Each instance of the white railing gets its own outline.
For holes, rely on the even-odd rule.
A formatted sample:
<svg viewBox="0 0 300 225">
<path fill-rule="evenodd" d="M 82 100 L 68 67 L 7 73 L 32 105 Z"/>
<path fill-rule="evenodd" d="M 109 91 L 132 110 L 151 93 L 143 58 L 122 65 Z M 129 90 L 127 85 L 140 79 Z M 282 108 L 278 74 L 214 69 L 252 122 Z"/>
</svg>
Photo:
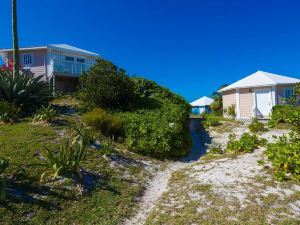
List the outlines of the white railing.
<svg viewBox="0 0 300 225">
<path fill-rule="evenodd" d="M 82 75 L 83 72 L 88 72 L 93 65 L 93 64 L 84 63 L 69 61 L 63 60 L 59 60 L 54 58 L 52 59 L 51 60 L 49 66 L 51 65 L 51 61 L 52 63 L 52 72 L 58 73 L 61 74 L 76 76 L 78 76 Z M 51 68 L 50 70 L 47 71 L 51 71 Z M 51 74 L 49 73 L 48 73 L 49 75 Z"/>
</svg>

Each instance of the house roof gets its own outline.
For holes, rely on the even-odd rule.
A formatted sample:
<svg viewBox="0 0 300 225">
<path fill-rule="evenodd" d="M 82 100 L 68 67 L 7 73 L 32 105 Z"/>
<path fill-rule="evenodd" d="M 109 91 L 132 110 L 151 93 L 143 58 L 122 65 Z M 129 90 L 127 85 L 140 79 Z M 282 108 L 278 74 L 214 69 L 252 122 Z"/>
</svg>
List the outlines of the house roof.
<svg viewBox="0 0 300 225">
<path fill-rule="evenodd" d="M 299 82 L 300 82 L 300 79 L 293 78 L 285 76 L 270 73 L 261 71 L 258 71 L 254 73 L 230 85 L 225 87 L 218 91 L 218 92 L 222 92 L 234 89 L 241 88 L 261 87 L 266 86 L 272 86 L 284 84 L 293 84 Z"/>
<path fill-rule="evenodd" d="M 213 99 L 206 96 L 203 97 L 198 99 L 190 103 L 190 105 L 195 107 L 200 106 L 205 106 L 209 105 L 214 101 Z"/>
<path fill-rule="evenodd" d="M 49 49 L 53 49 L 60 50 L 72 53 L 82 54 L 87 55 L 98 57 L 99 55 L 96 53 L 92 52 L 82 49 L 66 44 L 48 44 L 50 45 L 43 46 L 39 46 L 25 47 L 19 49 L 22 50 L 32 50 Z M 12 49 L 1 49 L 0 52 L 8 52 L 14 50 Z"/>
<path fill-rule="evenodd" d="M 96 53 L 92 52 L 82 49 L 69 45 L 65 44 L 51 44 L 46 47 L 50 48 L 60 50 L 68 51 L 76 53 L 83 54 L 81 53 L 93 56 L 100 56 Z"/>
</svg>

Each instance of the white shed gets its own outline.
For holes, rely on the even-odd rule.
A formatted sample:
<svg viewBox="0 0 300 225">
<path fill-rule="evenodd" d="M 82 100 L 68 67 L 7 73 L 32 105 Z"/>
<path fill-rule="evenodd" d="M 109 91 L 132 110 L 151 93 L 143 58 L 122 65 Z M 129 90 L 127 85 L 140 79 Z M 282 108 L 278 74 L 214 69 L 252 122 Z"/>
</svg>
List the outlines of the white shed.
<svg viewBox="0 0 300 225">
<path fill-rule="evenodd" d="M 206 96 L 203 97 L 198 99 L 190 103 L 190 104 L 192 107 L 192 113 L 194 114 L 209 113 L 210 111 L 209 107 L 212 102 L 214 101 L 213 99 Z"/>
</svg>

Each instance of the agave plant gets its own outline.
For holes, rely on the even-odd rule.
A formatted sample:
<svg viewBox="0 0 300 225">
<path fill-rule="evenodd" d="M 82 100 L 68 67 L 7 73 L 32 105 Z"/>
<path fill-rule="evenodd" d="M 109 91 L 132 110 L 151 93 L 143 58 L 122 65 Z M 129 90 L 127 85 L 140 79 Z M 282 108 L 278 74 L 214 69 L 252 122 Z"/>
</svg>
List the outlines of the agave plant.
<svg viewBox="0 0 300 225">
<path fill-rule="evenodd" d="M 9 165 L 9 161 L 5 159 L 0 159 L 0 179 L 1 183 L 0 192 L 0 200 L 5 200 L 7 194 L 6 193 L 6 176 L 3 174 L 6 169 L 7 169 Z"/>
<path fill-rule="evenodd" d="M 36 77 L 32 76 L 27 73 L 23 73 L 13 76 L 12 71 L 0 71 L 0 99 L 8 102 L 13 103 L 20 107 L 23 112 L 31 112 L 45 103 L 48 99 L 50 95 L 50 90 L 46 81 L 42 81 L 43 75 Z"/>
</svg>

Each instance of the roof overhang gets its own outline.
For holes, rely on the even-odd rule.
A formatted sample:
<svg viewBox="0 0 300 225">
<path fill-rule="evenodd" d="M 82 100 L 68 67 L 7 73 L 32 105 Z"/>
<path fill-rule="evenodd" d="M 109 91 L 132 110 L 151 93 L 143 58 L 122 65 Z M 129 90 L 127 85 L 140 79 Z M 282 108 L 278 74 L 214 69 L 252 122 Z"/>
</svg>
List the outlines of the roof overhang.
<svg viewBox="0 0 300 225">
<path fill-rule="evenodd" d="M 47 46 L 41 46 L 37 47 L 31 47 L 19 48 L 19 51 L 35 50 L 42 50 L 47 49 Z M 0 52 L 9 52 L 13 51 L 13 49 L 0 49 Z"/>
<path fill-rule="evenodd" d="M 245 87 L 232 88 L 226 89 L 226 87 L 217 91 L 218 93 L 222 93 L 226 91 L 230 91 L 234 90 L 243 89 L 255 88 L 270 87 L 284 85 L 293 85 L 297 83 L 281 83 L 279 84 L 268 84 L 260 85 L 244 86 Z"/>
<path fill-rule="evenodd" d="M 74 50 L 62 47 L 51 45 L 46 46 L 50 49 L 52 49 L 65 52 L 73 54 L 83 55 L 84 56 L 99 57 L 99 54 L 98 54 L 91 52 L 87 52 L 89 51 L 84 52 L 79 50 Z"/>
</svg>

